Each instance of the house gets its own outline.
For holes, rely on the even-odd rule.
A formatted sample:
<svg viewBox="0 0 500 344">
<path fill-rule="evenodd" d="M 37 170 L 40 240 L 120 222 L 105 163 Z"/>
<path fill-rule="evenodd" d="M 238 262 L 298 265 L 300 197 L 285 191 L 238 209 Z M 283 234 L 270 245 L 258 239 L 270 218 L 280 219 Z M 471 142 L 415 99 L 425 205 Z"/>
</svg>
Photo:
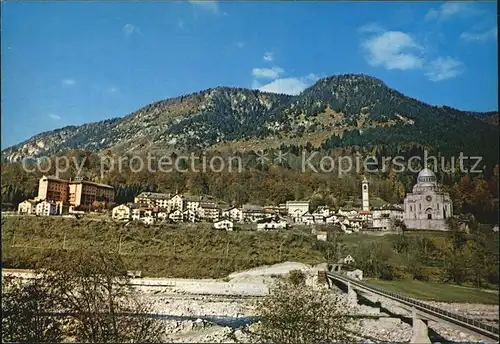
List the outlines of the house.
<svg viewBox="0 0 500 344">
<path fill-rule="evenodd" d="M 286 221 L 281 219 L 263 219 L 265 220 L 260 220 L 257 224 L 257 229 L 258 231 L 267 230 L 286 229 L 288 225 Z"/>
<path fill-rule="evenodd" d="M 325 218 L 325 222 L 328 224 L 335 224 L 340 222 L 340 218 L 343 218 L 336 215 L 331 215 Z"/>
<path fill-rule="evenodd" d="M 40 216 L 44 216 L 55 215 L 57 207 L 55 202 L 43 201 L 37 204 L 35 208 L 36 215 Z"/>
<path fill-rule="evenodd" d="M 39 201 L 31 200 L 26 200 L 18 204 L 18 214 L 24 215 L 28 215 L 35 214 L 36 210 L 36 206 L 38 202 Z"/>
<path fill-rule="evenodd" d="M 288 216 L 291 220 L 291 222 L 298 223 L 302 223 L 303 221 L 302 215 L 305 213 L 301 210 L 303 209 L 296 209 L 291 212 L 288 212 Z"/>
<path fill-rule="evenodd" d="M 276 210 L 264 208 L 264 218 L 276 218 L 274 217 L 279 216 L 279 212 L 276 211 Z"/>
<path fill-rule="evenodd" d="M 348 264 L 352 264 L 356 261 L 354 259 L 351 255 L 347 255 L 345 258 L 341 259 L 340 259 L 339 263 Z"/>
<path fill-rule="evenodd" d="M 131 217 L 132 219 L 137 221 L 143 218 L 143 217 L 152 216 L 152 212 L 150 208 L 144 208 L 139 205 L 134 205 L 136 206 L 131 207 L 132 213 Z"/>
<path fill-rule="evenodd" d="M 392 230 L 393 225 L 391 219 L 387 217 L 383 217 L 379 218 L 375 218 L 373 219 L 371 229 L 377 231 L 388 231 Z"/>
<path fill-rule="evenodd" d="M 156 215 L 158 219 L 164 221 L 168 219 L 168 216 L 169 214 L 166 208 L 161 208 L 163 209 L 159 209 Z"/>
<path fill-rule="evenodd" d="M 358 217 L 363 220 L 366 221 L 368 221 L 372 219 L 372 212 L 368 210 L 360 210 L 358 213 Z"/>
<path fill-rule="evenodd" d="M 320 231 L 316 232 L 316 234 L 317 240 L 323 241 L 327 241 L 328 236 L 328 232 L 324 231 Z"/>
<path fill-rule="evenodd" d="M 309 208 L 310 202 L 308 201 L 287 201 L 286 204 L 286 209 L 288 213 L 288 214 L 297 213 L 297 209 L 300 214 L 305 214 L 303 213 L 309 212 Z"/>
<path fill-rule="evenodd" d="M 172 212 L 168 215 L 168 218 L 174 222 L 182 222 L 183 218 L 183 212 L 180 210 L 178 209 Z"/>
<path fill-rule="evenodd" d="M 250 204 L 244 204 L 242 208 L 243 221 L 248 222 L 252 222 L 254 223 L 260 220 L 265 218 L 265 214 L 264 207 L 256 205 Z"/>
<path fill-rule="evenodd" d="M 313 213 L 312 215 L 314 223 L 320 224 L 325 222 L 325 216 L 322 214 Z"/>
<path fill-rule="evenodd" d="M 362 228 L 364 223 L 366 223 L 367 222 L 363 220 L 358 218 L 359 219 L 352 219 L 348 221 L 350 221 L 349 225 L 352 230 L 357 232 Z"/>
<path fill-rule="evenodd" d="M 277 207 L 277 209 L 281 216 L 282 215 L 286 215 L 287 211 L 286 203 L 280 203 Z"/>
<path fill-rule="evenodd" d="M 196 213 L 198 208 L 200 207 L 200 204 L 202 200 L 202 197 L 200 196 L 194 196 L 188 195 L 183 197 L 183 209 L 193 211 L 191 212 Z"/>
<path fill-rule="evenodd" d="M 321 215 L 325 218 L 329 216 L 330 216 L 330 211 L 329 207 L 325 206 L 320 206 L 314 211 L 313 215 Z"/>
<path fill-rule="evenodd" d="M 301 222 L 306 225 L 311 225 L 315 223 L 315 219 L 313 215 L 308 212 L 302 214 L 301 218 Z"/>
<path fill-rule="evenodd" d="M 152 225 L 154 222 L 154 218 L 151 216 L 147 216 L 143 217 L 139 220 L 141 221 L 145 224 L 148 225 Z"/>
<path fill-rule="evenodd" d="M 243 211 L 243 215 L 244 221 L 248 222 L 252 222 L 254 223 L 265 218 L 266 218 L 266 214 L 264 210 L 265 209 L 248 209 Z"/>
<path fill-rule="evenodd" d="M 233 222 L 229 220 L 220 220 L 214 222 L 213 227 L 214 229 L 230 231 L 233 231 Z"/>
<path fill-rule="evenodd" d="M 132 216 L 132 210 L 135 209 L 139 208 L 139 204 L 130 203 L 128 204 L 122 204 L 117 206 L 112 209 L 112 219 L 114 220 L 123 221 L 127 221 L 131 220 Z"/>
<path fill-rule="evenodd" d="M 492 231 L 498 233 L 499 231 L 499 227 L 500 226 L 496 225 L 492 228 Z"/>
<path fill-rule="evenodd" d="M 183 198 L 181 195 L 177 194 L 173 196 L 173 197 L 169 199 L 167 204 L 170 211 L 181 210 L 182 212 L 183 208 Z"/>
<path fill-rule="evenodd" d="M 171 198 L 173 196 L 169 193 L 158 193 L 146 192 L 142 192 L 142 193 L 136 196 L 133 203 L 137 203 L 147 207 L 154 206 L 165 208 L 169 207 L 168 206 L 168 202 Z"/>
<path fill-rule="evenodd" d="M 404 217 L 404 210 L 400 207 L 392 205 L 386 205 L 379 208 L 373 209 L 372 214 L 372 228 L 379 230 L 394 230 L 395 221 L 403 221 Z"/>
<path fill-rule="evenodd" d="M 195 222 L 197 219 L 197 215 L 195 211 L 188 209 L 183 212 L 183 220 L 186 222 Z"/>
<path fill-rule="evenodd" d="M 200 217 L 204 219 L 205 221 L 209 221 L 213 222 L 219 219 L 220 214 L 220 210 L 215 203 L 200 203 L 199 212 Z"/>
<path fill-rule="evenodd" d="M 338 216 L 339 215 L 349 218 L 353 218 L 357 216 L 358 216 L 358 212 L 356 209 L 349 207 L 345 208 L 339 208 L 338 212 Z"/>
<path fill-rule="evenodd" d="M 243 211 L 240 209 L 236 207 L 232 207 L 228 209 L 223 211 L 222 213 L 222 217 L 225 218 L 229 219 L 235 222 L 242 222 L 243 220 Z"/>
</svg>

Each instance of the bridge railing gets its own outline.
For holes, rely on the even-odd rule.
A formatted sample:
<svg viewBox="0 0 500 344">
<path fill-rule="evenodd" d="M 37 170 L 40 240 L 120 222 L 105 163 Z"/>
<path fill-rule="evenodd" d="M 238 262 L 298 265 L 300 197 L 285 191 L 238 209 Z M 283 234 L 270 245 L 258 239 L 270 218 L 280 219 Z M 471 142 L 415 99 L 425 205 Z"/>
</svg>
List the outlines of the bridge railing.
<svg viewBox="0 0 500 344">
<path fill-rule="evenodd" d="M 488 325 L 476 320 L 450 312 L 422 302 L 409 297 L 405 296 L 392 292 L 386 291 L 378 287 L 367 284 L 353 279 L 344 275 L 341 275 L 336 273 L 328 272 L 327 275 L 332 275 L 338 279 L 342 279 L 356 286 L 357 285 L 361 287 L 369 290 L 374 291 L 385 296 L 390 296 L 394 298 L 405 302 L 423 309 L 425 310 L 429 310 L 433 312 L 475 327 L 479 328 L 496 335 L 498 341 L 499 329 L 500 328 Z"/>
</svg>

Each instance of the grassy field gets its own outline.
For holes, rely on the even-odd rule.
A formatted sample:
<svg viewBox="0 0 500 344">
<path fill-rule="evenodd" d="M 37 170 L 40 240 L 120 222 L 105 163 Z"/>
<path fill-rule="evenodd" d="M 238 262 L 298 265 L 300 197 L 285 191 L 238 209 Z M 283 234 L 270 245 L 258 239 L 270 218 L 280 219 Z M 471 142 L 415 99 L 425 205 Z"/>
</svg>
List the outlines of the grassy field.
<svg viewBox="0 0 500 344">
<path fill-rule="evenodd" d="M 126 224 L 109 221 L 105 222 L 92 219 L 76 219 L 56 217 L 37 217 L 14 216 L 2 218 L 2 268 L 31 269 L 42 266 L 53 260 L 69 259 L 73 250 L 82 249 L 99 249 L 121 255 L 127 268 L 131 270 L 141 270 L 145 277 L 222 278 L 233 272 L 286 261 L 292 261 L 314 264 L 325 262 L 331 251 L 332 244 L 319 241 L 309 233 L 309 228 L 298 228 L 294 230 L 274 232 L 238 231 L 231 232 L 211 230 L 210 224 L 168 225 L 146 227 L 139 223 Z M 470 288 L 453 285 L 402 279 L 390 281 L 373 279 L 368 279 L 369 282 L 389 290 L 420 299 L 450 302 L 461 302 L 498 304 L 498 294 Z M 358 245 L 374 243 L 377 247 L 383 245 L 390 247 L 398 235 L 392 234 L 381 236 L 359 233 L 343 236 L 344 252 L 355 252 Z M 431 236 L 437 239 L 442 233 L 421 233 L 417 235 Z"/>
<path fill-rule="evenodd" d="M 204 278 L 208 277 L 215 278 L 225 277 L 232 272 L 285 261 L 294 261 L 312 264 L 317 264 L 325 261 L 322 243 L 318 243 L 313 236 L 294 231 L 280 232 L 262 232 L 248 231 L 232 232 L 210 230 L 208 224 L 185 226 L 170 225 L 149 227 L 133 223 L 127 224 L 55 217 L 3 217 L 2 222 L 2 264 L 4 268 L 34 268 L 58 257 L 62 254 L 70 254 L 71 250 L 80 249 L 99 249 L 120 254 L 128 268 L 132 270 L 141 270 L 145 276 Z"/>
<path fill-rule="evenodd" d="M 443 284 L 415 281 L 397 280 L 399 281 L 390 281 L 371 279 L 367 279 L 366 282 L 393 292 L 423 300 L 447 302 L 468 303 L 493 304 L 498 304 L 498 293 L 485 291 L 479 289 L 448 284 Z"/>
</svg>

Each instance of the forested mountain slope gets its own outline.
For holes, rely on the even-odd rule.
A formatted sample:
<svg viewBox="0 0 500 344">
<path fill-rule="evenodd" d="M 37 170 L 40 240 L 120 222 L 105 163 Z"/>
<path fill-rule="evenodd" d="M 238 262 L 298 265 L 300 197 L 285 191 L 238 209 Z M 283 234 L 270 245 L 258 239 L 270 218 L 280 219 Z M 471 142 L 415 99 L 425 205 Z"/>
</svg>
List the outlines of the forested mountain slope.
<svg viewBox="0 0 500 344">
<path fill-rule="evenodd" d="M 244 147 L 244 141 L 257 142 L 256 147 L 265 148 L 268 142 L 304 146 L 310 143 L 317 149 L 357 146 L 367 147 L 380 146 L 391 151 L 407 150 L 414 144 L 448 154 L 463 154 L 487 156 L 490 160 L 498 156 L 498 138 L 497 113 L 482 113 L 466 112 L 447 107 L 431 106 L 402 94 L 386 86 L 381 80 L 369 76 L 352 74 L 326 77 L 296 96 L 274 94 L 240 88 L 219 87 L 150 104 L 125 117 L 77 126 L 71 126 L 40 134 L 2 151 L 3 160 L 13 161 L 26 156 L 47 156 L 74 149 L 80 149 L 98 152 L 109 150 L 115 153 L 155 151 L 170 152 L 182 149 L 201 149 L 226 145 L 238 149 Z"/>
</svg>

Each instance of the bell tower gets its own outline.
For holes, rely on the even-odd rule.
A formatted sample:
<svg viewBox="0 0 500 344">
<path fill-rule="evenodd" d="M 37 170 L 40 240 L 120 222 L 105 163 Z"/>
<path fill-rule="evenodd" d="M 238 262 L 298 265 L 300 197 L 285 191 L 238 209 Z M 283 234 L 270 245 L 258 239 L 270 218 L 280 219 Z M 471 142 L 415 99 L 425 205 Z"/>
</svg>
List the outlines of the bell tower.
<svg viewBox="0 0 500 344">
<path fill-rule="evenodd" d="M 369 190 L 368 181 L 365 176 L 364 178 L 363 176 L 362 187 L 362 210 L 365 211 L 370 211 L 369 200 Z"/>
</svg>

